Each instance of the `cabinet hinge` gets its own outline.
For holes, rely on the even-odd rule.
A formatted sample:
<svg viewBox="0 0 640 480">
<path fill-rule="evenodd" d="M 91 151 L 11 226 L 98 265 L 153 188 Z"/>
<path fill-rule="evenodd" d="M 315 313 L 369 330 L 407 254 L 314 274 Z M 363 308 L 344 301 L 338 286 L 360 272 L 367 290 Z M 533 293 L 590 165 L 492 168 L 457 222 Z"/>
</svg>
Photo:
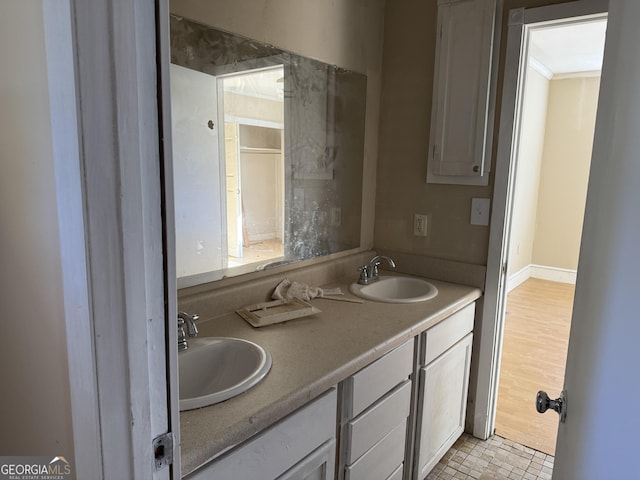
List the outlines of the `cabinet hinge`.
<svg viewBox="0 0 640 480">
<path fill-rule="evenodd" d="M 168 432 L 153 439 L 152 445 L 152 449 L 154 456 L 154 471 L 158 471 L 167 466 L 173 464 L 173 451 L 174 441 L 172 432 Z"/>
</svg>

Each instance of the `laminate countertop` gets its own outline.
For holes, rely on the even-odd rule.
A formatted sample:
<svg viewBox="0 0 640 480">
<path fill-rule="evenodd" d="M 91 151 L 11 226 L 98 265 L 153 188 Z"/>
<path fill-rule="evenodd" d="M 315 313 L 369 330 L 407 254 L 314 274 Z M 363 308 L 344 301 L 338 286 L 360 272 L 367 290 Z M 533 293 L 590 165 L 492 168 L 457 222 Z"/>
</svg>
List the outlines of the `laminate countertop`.
<svg viewBox="0 0 640 480">
<path fill-rule="evenodd" d="M 362 304 L 336 301 L 320 298 L 313 299 L 309 302 L 322 311 L 318 314 L 256 329 L 234 312 L 216 317 L 200 311 L 201 320 L 198 324 L 200 336 L 221 336 L 241 338 L 255 342 L 271 354 L 273 363 L 270 371 L 260 383 L 243 394 L 215 405 L 180 413 L 182 476 L 187 475 L 225 451 L 243 442 L 286 416 L 399 345 L 429 328 L 480 297 L 482 292 L 476 288 L 427 279 L 439 289 L 437 297 L 424 302 L 409 304 L 395 304 L 366 301 Z M 356 298 L 348 291 L 352 278 L 322 286 L 326 288 L 340 287 L 347 297 Z"/>
</svg>

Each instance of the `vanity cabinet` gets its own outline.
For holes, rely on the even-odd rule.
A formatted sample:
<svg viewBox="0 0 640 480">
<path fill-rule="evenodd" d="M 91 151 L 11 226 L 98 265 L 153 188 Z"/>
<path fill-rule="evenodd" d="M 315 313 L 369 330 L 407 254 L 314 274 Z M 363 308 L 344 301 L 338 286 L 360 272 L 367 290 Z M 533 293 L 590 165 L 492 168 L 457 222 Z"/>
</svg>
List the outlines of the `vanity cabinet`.
<svg viewBox="0 0 640 480">
<path fill-rule="evenodd" d="M 411 339 L 345 380 L 341 385 L 339 426 L 340 436 L 340 456 L 337 479 L 342 480 L 381 480 L 402 479 L 407 431 L 407 419 L 410 413 L 412 385 L 411 376 L 414 364 L 414 340 Z"/>
<path fill-rule="evenodd" d="M 337 392 L 334 388 L 239 446 L 186 477 L 190 480 L 218 480 L 241 479 L 290 480 L 329 480 L 334 478 L 335 468 L 335 442 L 337 406 Z"/>
<path fill-rule="evenodd" d="M 493 42 L 496 5 L 496 0 L 438 0 L 436 52 L 427 179 L 429 183 L 488 185 L 487 165 L 490 159 L 493 122 L 493 107 L 490 102 Z"/>
<path fill-rule="evenodd" d="M 464 430 L 471 358 L 475 309 L 474 302 L 421 334 L 419 358 L 418 393 L 415 457 L 414 464 L 414 477 L 423 480 L 432 469 L 461 435 Z"/>
</svg>

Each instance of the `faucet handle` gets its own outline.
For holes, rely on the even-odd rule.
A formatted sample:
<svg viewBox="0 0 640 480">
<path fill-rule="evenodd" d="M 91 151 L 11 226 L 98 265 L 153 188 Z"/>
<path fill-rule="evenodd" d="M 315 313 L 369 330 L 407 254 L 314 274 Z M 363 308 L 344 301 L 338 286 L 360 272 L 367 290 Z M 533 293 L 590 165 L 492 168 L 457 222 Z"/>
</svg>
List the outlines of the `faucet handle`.
<svg viewBox="0 0 640 480">
<path fill-rule="evenodd" d="M 371 268 L 370 275 L 372 277 L 376 277 L 379 275 L 378 268 L 380 266 L 381 262 L 379 260 L 375 262 L 373 262 L 370 266 L 370 270 Z"/>
<path fill-rule="evenodd" d="M 358 282 L 362 284 L 366 284 L 368 281 L 370 277 L 370 270 L 369 265 L 365 265 L 357 268 L 358 272 L 360 272 L 360 276 Z"/>
</svg>

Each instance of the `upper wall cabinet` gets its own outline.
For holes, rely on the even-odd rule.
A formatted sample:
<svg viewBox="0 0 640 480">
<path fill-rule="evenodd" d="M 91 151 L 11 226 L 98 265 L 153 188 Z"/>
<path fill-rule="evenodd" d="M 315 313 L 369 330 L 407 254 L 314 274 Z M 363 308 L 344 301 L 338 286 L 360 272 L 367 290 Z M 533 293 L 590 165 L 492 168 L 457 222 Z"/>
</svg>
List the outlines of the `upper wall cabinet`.
<svg viewBox="0 0 640 480">
<path fill-rule="evenodd" d="M 438 35 L 436 45 L 436 54 L 427 182 L 451 184 L 487 185 L 491 154 L 491 141 L 493 126 L 493 95 L 491 89 L 493 41 L 496 15 L 496 0 L 438 0 Z"/>
</svg>

